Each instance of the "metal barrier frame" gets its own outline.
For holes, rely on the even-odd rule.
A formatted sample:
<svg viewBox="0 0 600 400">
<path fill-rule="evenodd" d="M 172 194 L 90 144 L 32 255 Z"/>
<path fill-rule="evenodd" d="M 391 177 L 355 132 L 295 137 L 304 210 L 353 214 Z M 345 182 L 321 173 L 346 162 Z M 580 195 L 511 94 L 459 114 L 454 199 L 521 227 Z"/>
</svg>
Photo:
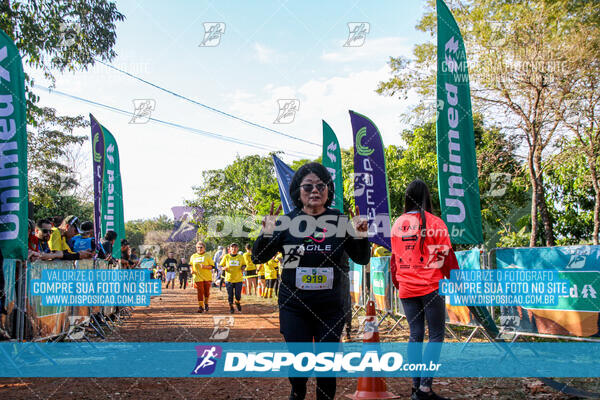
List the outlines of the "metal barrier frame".
<svg viewBox="0 0 600 400">
<path fill-rule="evenodd" d="M 98 312 L 92 312 L 92 307 L 88 307 L 88 315 L 79 315 L 75 317 L 81 317 L 81 321 L 73 323 L 75 309 L 80 307 L 71 306 L 65 307 L 66 319 L 69 323 L 64 323 L 59 332 L 44 336 L 37 335 L 39 327 L 35 322 L 37 317 L 29 312 L 32 306 L 29 302 L 28 291 L 29 287 L 28 274 L 28 262 L 21 260 L 15 260 L 14 301 L 14 331 L 9 333 L 13 338 L 9 340 L 22 342 L 29 341 L 34 345 L 38 342 L 49 341 L 55 342 L 67 340 L 72 341 L 84 340 L 91 344 L 91 332 L 98 338 L 104 340 L 108 334 L 113 333 L 124 320 L 132 315 L 132 307 L 100 307 Z M 104 260 L 93 260 L 92 265 L 87 267 L 93 269 L 110 267 Z M 32 333 L 27 332 L 27 325 L 32 317 L 31 326 Z M 8 314 L 6 320 L 8 325 L 12 323 Z M 78 265 L 74 263 L 73 267 L 78 269 Z M 48 266 L 53 265 L 49 261 Z"/>
</svg>

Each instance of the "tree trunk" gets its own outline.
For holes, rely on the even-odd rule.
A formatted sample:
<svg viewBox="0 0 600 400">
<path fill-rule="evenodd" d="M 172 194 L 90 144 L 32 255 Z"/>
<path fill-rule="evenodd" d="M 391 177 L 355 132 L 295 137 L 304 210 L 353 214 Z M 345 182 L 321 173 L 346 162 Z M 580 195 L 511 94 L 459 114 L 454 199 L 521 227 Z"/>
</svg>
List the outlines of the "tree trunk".
<svg viewBox="0 0 600 400">
<path fill-rule="evenodd" d="M 534 178 L 537 182 L 536 187 L 538 191 L 537 198 L 537 205 L 542 221 L 544 230 L 545 242 L 546 246 L 555 246 L 552 222 L 545 198 L 545 190 L 543 184 L 542 165 L 542 150 L 539 146 L 534 153 L 535 174 Z"/>
<path fill-rule="evenodd" d="M 588 159 L 590 160 L 589 165 L 592 179 L 592 183 L 594 190 L 595 194 L 594 215 L 594 221 L 593 236 L 592 238 L 594 246 L 599 244 L 600 222 L 600 186 L 598 182 L 598 176 L 595 159 L 592 156 Z"/>
<path fill-rule="evenodd" d="M 537 232 L 537 206 L 538 198 L 537 181 L 535 178 L 535 166 L 533 160 L 533 149 L 530 148 L 528 156 L 528 161 L 530 180 L 532 187 L 531 217 L 531 231 L 529 247 L 535 247 Z"/>
</svg>

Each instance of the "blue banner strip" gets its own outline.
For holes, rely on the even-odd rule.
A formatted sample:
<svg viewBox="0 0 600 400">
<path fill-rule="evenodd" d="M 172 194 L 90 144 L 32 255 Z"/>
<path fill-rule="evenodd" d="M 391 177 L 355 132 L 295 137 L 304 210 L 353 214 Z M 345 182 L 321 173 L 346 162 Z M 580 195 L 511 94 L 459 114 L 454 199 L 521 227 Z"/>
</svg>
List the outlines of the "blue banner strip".
<svg viewBox="0 0 600 400">
<path fill-rule="evenodd" d="M 354 377 L 365 376 L 405 377 L 418 376 L 469 377 L 600 377 L 597 360 L 600 349 L 599 343 L 448 343 L 442 344 L 440 360 L 428 360 L 425 355 L 419 363 L 412 363 L 408 358 L 409 343 L 317 343 L 172 343 L 0 343 L 0 377 L 259 377 L 320 376 Z M 436 354 L 429 346 L 426 354 Z M 415 344 L 418 351 L 421 344 Z"/>
</svg>

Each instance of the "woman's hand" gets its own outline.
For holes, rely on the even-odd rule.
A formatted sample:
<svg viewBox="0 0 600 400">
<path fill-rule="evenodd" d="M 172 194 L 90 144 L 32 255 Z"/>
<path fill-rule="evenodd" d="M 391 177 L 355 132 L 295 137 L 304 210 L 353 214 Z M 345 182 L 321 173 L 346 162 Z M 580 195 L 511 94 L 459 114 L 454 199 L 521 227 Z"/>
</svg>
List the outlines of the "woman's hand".
<svg viewBox="0 0 600 400">
<path fill-rule="evenodd" d="M 267 236 L 271 236 L 273 234 L 275 227 L 278 214 L 282 211 L 282 205 L 280 204 L 274 212 L 274 202 L 272 202 L 269 213 L 263 220 L 262 225 L 262 229 L 263 235 Z"/>
<path fill-rule="evenodd" d="M 352 221 L 353 227 L 357 234 L 358 238 L 367 238 L 368 234 L 368 223 L 367 219 L 361 216 L 357 205 L 355 205 L 355 210 L 354 214 L 350 209 L 350 216 Z"/>
</svg>

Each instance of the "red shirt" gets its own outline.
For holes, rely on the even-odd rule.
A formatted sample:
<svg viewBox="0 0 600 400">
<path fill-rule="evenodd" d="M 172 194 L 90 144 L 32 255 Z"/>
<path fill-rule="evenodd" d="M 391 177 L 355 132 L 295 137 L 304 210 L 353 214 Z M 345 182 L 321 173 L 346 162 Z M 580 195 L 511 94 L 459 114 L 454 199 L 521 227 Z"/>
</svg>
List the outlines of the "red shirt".
<svg viewBox="0 0 600 400">
<path fill-rule="evenodd" d="M 426 223 L 426 228 L 422 230 L 420 214 L 416 213 L 405 213 L 397 219 L 392 228 L 392 236 L 391 240 L 392 252 L 390 265 L 392 281 L 399 291 L 399 298 L 408 298 L 426 295 L 438 289 L 440 279 L 449 277 L 451 269 L 458 269 L 458 263 L 452 248 L 447 228 L 442 219 L 425 211 Z"/>
</svg>

